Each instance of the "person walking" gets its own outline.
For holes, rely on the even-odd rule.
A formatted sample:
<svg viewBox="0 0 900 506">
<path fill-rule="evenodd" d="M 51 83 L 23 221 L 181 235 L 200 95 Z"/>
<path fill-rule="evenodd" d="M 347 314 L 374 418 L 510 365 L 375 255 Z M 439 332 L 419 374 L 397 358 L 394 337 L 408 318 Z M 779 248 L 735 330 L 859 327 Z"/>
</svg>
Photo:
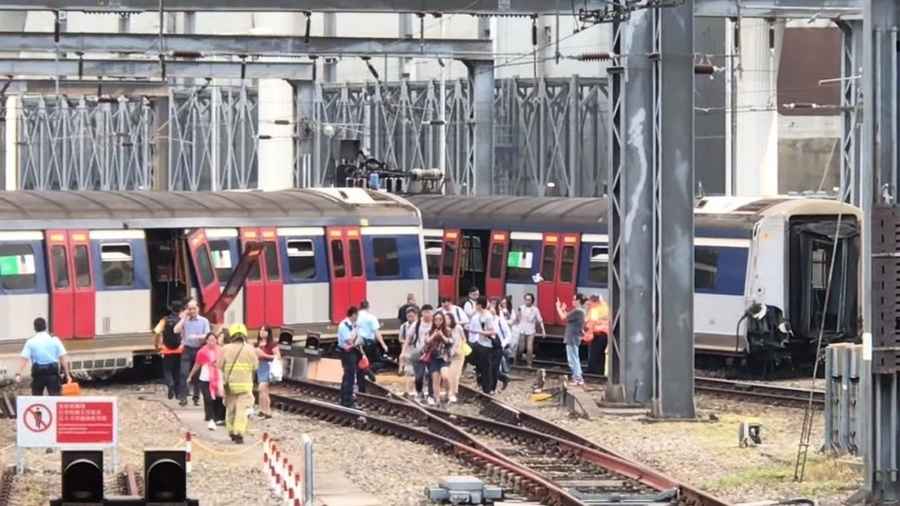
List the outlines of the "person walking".
<svg viewBox="0 0 900 506">
<path fill-rule="evenodd" d="M 362 341 L 363 349 L 370 363 L 371 371 L 377 372 L 376 364 L 380 361 L 382 354 L 387 352 L 388 348 L 380 332 L 380 323 L 377 317 L 369 311 L 369 303 L 366 299 L 360 302 L 356 323 L 358 334 Z"/>
<path fill-rule="evenodd" d="M 581 293 L 576 293 L 572 299 L 572 309 L 568 309 L 567 305 L 558 299 L 556 301 L 556 307 L 559 318 L 566 322 L 564 333 L 564 342 L 566 347 L 567 361 L 572 373 L 572 380 L 575 385 L 584 385 L 581 366 L 581 361 L 579 353 L 579 349 L 584 331 L 586 316 L 583 306 L 585 302 L 585 298 Z"/>
<path fill-rule="evenodd" d="M 423 360 L 427 365 L 432 387 L 431 393 L 428 397 L 427 404 L 432 405 L 442 402 L 445 397 L 441 395 L 442 387 L 447 393 L 446 398 L 449 398 L 448 366 L 450 358 L 450 348 L 452 341 L 444 314 L 439 312 L 434 315 L 430 334 L 423 353 Z"/>
<path fill-rule="evenodd" d="M 413 330 L 412 343 L 410 350 L 411 355 L 410 359 L 413 366 L 415 388 L 417 402 L 424 402 L 427 396 L 431 396 L 435 388 L 428 370 L 428 364 L 422 360 L 425 350 L 427 344 L 431 335 L 434 322 L 434 309 L 429 303 L 422 306 L 418 320 Z"/>
<path fill-rule="evenodd" d="M 495 329 L 496 333 L 494 341 L 492 361 L 496 363 L 497 370 L 496 377 L 502 384 L 502 391 L 505 391 L 509 383 L 509 375 L 510 369 L 508 359 L 508 354 L 512 352 L 513 338 L 513 333 L 508 320 L 508 311 L 504 312 L 503 301 L 506 299 L 501 299 L 494 304 L 495 313 L 494 316 Z"/>
<path fill-rule="evenodd" d="M 180 405 L 184 407 L 187 403 L 187 395 L 190 388 L 194 405 L 199 406 L 200 393 L 198 382 L 188 383 L 187 378 L 195 362 L 197 353 L 204 344 L 205 337 L 211 330 L 209 321 L 199 313 L 199 304 L 194 298 L 187 303 L 186 309 L 180 314 L 180 321 L 174 326 L 174 332 L 181 335 L 183 348 L 181 356 L 181 375 L 182 389 L 178 396 Z"/>
<path fill-rule="evenodd" d="M 483 297 L 479 297 L 475 305 L 476 310 L 470 318 L 468 338 L 472 348 L 476 366 L 476 376 L 483 392 L 491 395 L 496 387 L 496 373 L 498 365 L 493 363 L 493 355 L 494 339 L 496 332 L 493 314 L 487 309 L 487 300 Z"/>
<path fill-rule="evenodd" d="M 463 306 L 463 309 L 467 316 L 470 320 L 477 311 L 477 302 L 480 297 L 480 290 L 476 287 L 473 286 L 469 289 L 467 298 Z"/>
<path fill-rule="evenodd" d="M 181 374 L 181 357 L 183 350 L 181 336 L 175 331 L 175 327 L 180 320 L 180 314 L 183 309 L 182 301 L 173 301 L 168 308 L 168 313 L 161 318 L 153 330 L 155 339 L 155 348 L 159 351 L 162 358 L 163 378 L 167 388 L 167 396 L 170 400 L 175 398 L 179 393 L 182 387 Z"/>
<path fill-rule="evenodd" d="M 216 425 L 223 425 L 225 421 L 225 408 L 222 397 L 224 396 L 224 385 L 217 364 L 222 351 L 219 345 L 217 335 L 211 331 L 206 337 L 205 345 L 198 352 L 194 366 L 189 375 L 190 379 L 199 373 L 198 377 L 203 403 L 205 420 L 210 431 L 215 430 Z"/>
<path fill-rule="evenodd" d="M 256 376 L 258 385 L 258 397 L 260 413 L 260 417 L 267 419 L 272 418 L 271 409 L 271 401 L 269 387 L 271 380 L 271 365 L 274 360 L 280 360 L 280 349 L 269 327 L 264 325 L 260 328 L 255 348 L 259 362 L 259 366 L 256 372 Z"/>
<path fill-rule="evenodd" d="M 444 296 L 440 298 L 440 308 L 438 312 L 448 315 L 452 315 L 457 324 L 464 327 L 468 324 L 469 318 L 465 311 L 460 306 L 453 304 L 449 297 Z"/>
<path fill-rule="evenodd" d="M 448 402 L 453 403 L 457 402 L 459 384 L 462 374 L 466 358 L 463 345 L 466 341 L 466 338 L 463 326 L 458 323 L 452 313 L 444 313 L 447 320 L 447 326 L 450 331 L 452 342 L 450 354 L 450 363 L 448 369 L 449 391 Z"/>
<path fill-rule="evenodd" d="M 341 406 L 356 408 L 353 398 L 354 384 L 359 384 L 359 392 L 365 392 L 365 376 L 363 371 L 359 370 L 358 363 L 362 355 L 360 348 L 362 340 L 359 336 L 357 326 L 359 311 L 355 306 L 350 306 L 347 311 L 345 319 L 339 324 L 337 334 L 337 345 L 340 353 L 343 372 L 340 392 Z"/>
<path fill-rule="evenodd" d="M 248 410 L 253 406 L 253 376 L 258 366 L 258 358 L 252 346 L 247 343 L 247 330 L 245 325 L 238 323 L 230 326 L 229 331 L 231 342 L 225 345 L 216 363 L 223 380 L 226 411 L 226 427 L 233 442 L 237 444 L 243 444 L 248 424 Z"/>
<path fill-rule="evenodd" d="M 409 307 L 406 313 L 406 320 L 402 323 L 398 333 L 398 337 L 401 343 L 401 349 L 399 369 L 399 374 L 407 376 L 406 387 L 406 395 L 410 397 L 414 395 L 414 371 L 415 367 L 413 361 L 414 335 L 418 318 L 418 309 L 414 307 Z"/>
<path fill-rule="evenodd" d="M 517 353 L 516 360 L 518 361 L 524 352 L 527 364 L 530 368 L 533 364 L 534 354 L 534 341 L 538 326 L 542 334 L 546 334 L 543 319 L 539 309 L 535 304 L 535 295 L 527 292 L 524 296 L 524 304 L 518 308 L 515 318 L 515 323 L 518 327 L 519 331 L 519 343 L 517 347 Z"/>
<path fill-rule="evenodd" d="M 590 296 L 586 311 L 587 317 L 587 325 L 593 335 L 593 339 L 588 348 L 588 361 L 587 372 L 601 375 L 605 373 L 606 351 L 608 342 L 609 320 L 609 307 L 604 298 L 600 295 L 595 294 Z"/>
<path fill-rule="evenodd" d="M 34 335 L 27 339 L 20 355 L 20 370 L 15 376 L 16 383 L 20 383 L 24 372 L 29 363 L 31 364 L 31 392 L 33 396 L 43 396 L 46 388 L 47 395 L 54 396 L 60 395 L 60 371 L 64 372 L 67 382 L 71 382 L 71 372 L 66 350 L 59 338 L 50 335 L 47 331 L 47 322 L 42 316 L 33 320 Z"/>
<path fill-rule="evenodd" d="M 418 312 L 419 307 L 416 302 L 415 294 L 409 293 L 406 298 L 406 303 L 399 308 L 398 315 L 398 320 L 400 321 L 401 325 L 407 321 L 407 314 L 410 309 L 414 309 Z"/>
</svg>

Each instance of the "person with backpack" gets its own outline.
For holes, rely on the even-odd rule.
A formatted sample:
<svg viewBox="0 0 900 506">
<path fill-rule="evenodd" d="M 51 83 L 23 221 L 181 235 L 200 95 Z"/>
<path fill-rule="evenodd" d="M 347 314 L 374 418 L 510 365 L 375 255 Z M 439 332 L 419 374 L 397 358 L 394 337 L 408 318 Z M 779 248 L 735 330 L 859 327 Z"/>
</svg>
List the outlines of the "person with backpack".
<svg viewBox="0 0 900 506">
<path fill-rule="evenodd" d="M 163 379 L 167 387 L 167 399 L 181 398 L 181 391 L 183 387 L 181 380 L 181 357 L 183 350 L 180 333 L 175 332 L 175 326 L 180 320 L 180 314 L 183 309 L 182 301 L 174 301 L 169 305 L 168 313 L 161 318 L 153 330 L 155 338 L 155 348 L 161 353 L 163 366 Z"/>
</svg>

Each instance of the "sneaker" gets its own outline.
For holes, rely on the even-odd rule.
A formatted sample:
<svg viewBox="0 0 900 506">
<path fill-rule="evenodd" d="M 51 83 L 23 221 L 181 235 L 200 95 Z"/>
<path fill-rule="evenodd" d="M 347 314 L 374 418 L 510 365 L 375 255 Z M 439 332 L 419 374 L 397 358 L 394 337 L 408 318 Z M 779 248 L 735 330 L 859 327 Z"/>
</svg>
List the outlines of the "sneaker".
<svg viewBox="0 0 900 506">
<path fill-rule="evenodd" d="M 223 420 L 216 420 L 215 423 L 215 425 L 220 426 L 225 426 L 225 421 Z"/>
<path fill-rule="evenodd" d="M 434 406 L 436 403 L 434 398 L 430 396 L 427 399 L 427 404 L 430 406 Z"/>
<path fill-rule="evenodd" d="M 215 430 L 216 424 L 213 420 L 209 420 L 207 425 L 208 429 L 208 430 L 213 431 Z"/>
<path fill-rule="evenodd" d="M 193 404 L 194 406 L 198 406 L 200 405 L 200 401 L 198 397 L 193 397 Z"/>
<path fill-rule="evenodd" d="M 502 384 L 501 391 L 501 392 L 506 390 L 509 384 L 509 379 L 507 378 L 501 378 L 500 380 Z"/>
<path fill-rule="evenodd" d="M 169 390 L 167 394 L 167 398 L 170 400 L 174 399 L 175 398 L 175 394 L 174 390 Z"/>
<path fill-rule="evenodd" d="M 424 397 L 422 394 L 418 393 L 415 396 L 414 400 L 415 402 L 420 403 L 424 402 Z"/>
<path fill-rule="evenodd" d="M 457 397 L 454 395 L 450 395 L 448 399 L 449 403 L 456 403 L 457 401 Z"/>
<path fill-rule="evenodd" d="M 179 406 L 183 407 L 187 406 L 187 400 L 185 399 L 183 399 L 179 401 Z"/>
</svg>

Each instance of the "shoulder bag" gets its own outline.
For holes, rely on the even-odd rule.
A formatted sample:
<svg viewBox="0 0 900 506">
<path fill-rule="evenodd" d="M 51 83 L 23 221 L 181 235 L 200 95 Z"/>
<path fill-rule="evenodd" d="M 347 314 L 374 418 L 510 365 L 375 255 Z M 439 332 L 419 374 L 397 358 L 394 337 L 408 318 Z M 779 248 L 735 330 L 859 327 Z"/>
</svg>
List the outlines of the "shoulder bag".
<svg viewBox="0 0 900 506">
<path fill-rule="evenodd" d="M 228 373 L 223 381 L 225 392 L 226 394 L 230 394 L 228 386 L 229 381 L 234 368 L 236 365 L 236 363 L 239 359 L 246 343 L 242 343 L 241 347 L 235 357 L 230 368 L 229 369 Z"/>
</svg>

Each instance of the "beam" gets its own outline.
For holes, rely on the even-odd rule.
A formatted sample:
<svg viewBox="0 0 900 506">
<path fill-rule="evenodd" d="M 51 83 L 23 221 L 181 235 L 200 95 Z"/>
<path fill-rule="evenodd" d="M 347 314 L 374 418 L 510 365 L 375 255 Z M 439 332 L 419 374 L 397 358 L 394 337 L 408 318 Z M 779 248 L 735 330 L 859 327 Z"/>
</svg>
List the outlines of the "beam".
<svg viewBox="0 0 900 506">
<path fill-rule="evenodd" d="M 124 77 L 151 79 L 164 77 L 181 78 L 269 79 L 312 80 L 312 63 L 274 62 L 250 62 L 246 63 L 219 61 L 165 61 L 164 65 L 154 60 L 89 60 L 67 59 L 56 60 L 48 59 L 0 59 L 0 76 L 84 76 L 107 77 L 114 79 Z"/>
<path fill-rule="evenodd" d="M 379 12 L 383 13 L 412 12 L 455 14 L 493 14 L 504 15 L 557 14 L 572 15 L 571 4 L 538 0 L 370 0 L 366 2 L 355 0 L 257 0 L 238 2 L 226 0 L 165 0 L 165 11 L 192 11 L 197 12 L 212 11 L 249 12 L 269 11 L 318 12 Z M 159 0 L 1 0 L 0 10 L 58 10 L 100 12 L 157 12 L 160 6 Z M 600 9 L 606 5 L 607 0 L 578 0 L 578 7 L 589 9 Z"/>
<path fill-rule="evenodd" d="M 863 9 L 863 0 L 694 0 L 694 15 L 698 17 L 791 18 L 815 18 L 826 19 L 847 16 L 861 16 Z"/>
<path fill-rule="evenodd" d="M 330 37 L 311 37 L 307 40 L 302 36 L 215 35 L 207 34 L 174 34 L 164 36 L 166 54 L 194 54 L 206 56 L 223 55 L 262 56 L 310 55 L 333 56 L 388 56 L 456 58 L 474 60 L 492 60 L 492 42 L 488 39 L 428 39 L 398 38 Z M 58 50 L 64 53 L 127 53 L 145 55 L 159 53 L 159 38 L 158 34 L 64 33 L 56 43 L 53 32 L 0 32 L 0 45 L 5 51 L 54 53 Z"/>
</svg>

